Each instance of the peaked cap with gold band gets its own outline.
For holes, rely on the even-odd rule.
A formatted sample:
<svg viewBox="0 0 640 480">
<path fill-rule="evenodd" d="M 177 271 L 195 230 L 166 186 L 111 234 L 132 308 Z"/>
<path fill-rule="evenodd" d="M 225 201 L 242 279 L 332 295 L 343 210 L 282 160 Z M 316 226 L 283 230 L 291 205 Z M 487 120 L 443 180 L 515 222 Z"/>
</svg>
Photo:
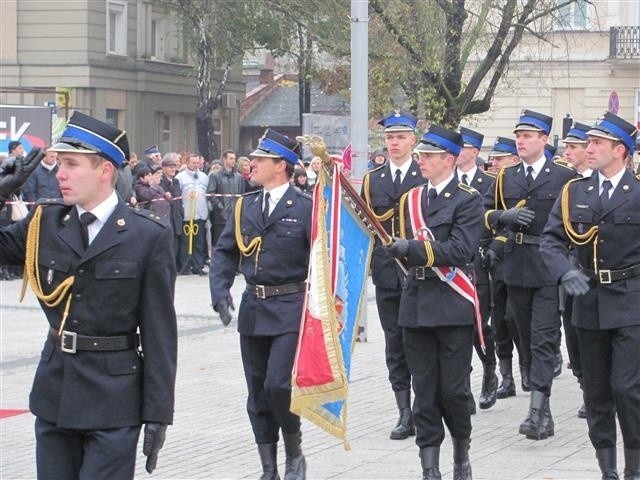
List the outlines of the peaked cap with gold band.
<svg viewBox="0 0 640 480">
<path fill-rule="evenodd" d="M 97 154 L 112 162 L 117 168 L 121 168 L 129 157 L 129 144 L 127 139 L 126 132 L 80 112 L 74 112 L 58 142 L 49 151 L 57 152 Z"/>
</svg>

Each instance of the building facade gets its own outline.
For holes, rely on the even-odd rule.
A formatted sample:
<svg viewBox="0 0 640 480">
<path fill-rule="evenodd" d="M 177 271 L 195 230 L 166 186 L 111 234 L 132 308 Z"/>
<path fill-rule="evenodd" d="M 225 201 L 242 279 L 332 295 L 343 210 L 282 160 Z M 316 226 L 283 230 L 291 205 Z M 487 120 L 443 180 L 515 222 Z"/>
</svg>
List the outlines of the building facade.
<svg viewBox="0 0 640 480">
<path fill-rule="evenodd" d="M 55 104 L 57 117 L 66 117 L 75 109 L 113 124 L 127 131 L 131 144 L 131 150 L 140 154 L 147 145 L 158 144 L 161 151 L 197 150 L 195 118 L 196 100 L 194 69 L 189 63 L 181 31 L 172 17 L 150 0 L 75 0 L 71 2 L 56 0 L 1 0 L 0 5 L 0 20 L 2 35 L 0 46 L 0 104 L 23 105 Z M 237 148 L 239 140 L 239 101 L 245 94 L 240 72 L 229 75 L 222 108 L 216 111 L 214 122 L 215 135 L 219 149 Z"/>
<path fill-rule="evenodd" d="M 484 114 L 465 118 L 462 123 L 486 134 L 485 150 L 489 150 L 496 136 L 509 136 L 521 110 L 526 108 L 552 115 L 554 120 L 550 142 L 562 139 L 563 118 L 569 116 L 578 122 L 591 124 L 606 111 L 611 111 L 640 126 L 640 2 L 624 0 L 579 0 L 556 13 L 551 24 L 541 25 L 544 40 L 527 33 L 512 55 L 510 65 L 495 94 L 490 111 Z"/>
</svg>

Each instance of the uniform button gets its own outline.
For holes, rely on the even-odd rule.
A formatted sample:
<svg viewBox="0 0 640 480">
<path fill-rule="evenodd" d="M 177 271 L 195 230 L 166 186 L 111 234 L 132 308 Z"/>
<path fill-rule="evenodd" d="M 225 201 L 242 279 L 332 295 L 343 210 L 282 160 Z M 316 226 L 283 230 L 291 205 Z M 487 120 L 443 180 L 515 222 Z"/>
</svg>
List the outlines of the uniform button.
<svg viewBox="0 0 640 480">
<path fill-rule="evenodd" d="M 80 322 L 76 319 L 73 319 L 71 323 L 73 326 L 77 326 L 79 323 Z"/>
<path fill-rule="evenodd" d="M 604 260 L 603 259 L 599 259 L 599 263 L 604 263 Z"/>
<path fill-rule="evenodd" d="M 527 196 L 527 199 L 531 199 L 532 198 L 529 194 L 529 196 Z"/>
<path fill-rule="evenodd" d="M 55 260 L 50 260 L 50 265 L 55 265 L 56 261 L 55 263 Z"/>
<path fill-rule="evenodd" d="M 77 300 L 81 300 L 82 298 L 82 294 L 78 293 L 76 294 L 75 295 L 75 299 Z"/>
<path fill-rule="evenodd" d="M 137 366 L 133 365 L 132 368 L 133 370 L 137 370 Z"/>
<path fill-rule="evenodd" d="M 258 271 L 262 271 L 263 269 L 263 267 L 258 267 Z"/>
<path fill-rule="evenodd" d="M 114 275 L 115 273 L 116 275 L 120 274 L 120 270 L 119 269 L 115 269 L 114 271 Z"/>
<path fill-rule="evenodd" d="M 79 276 L 83 276 L 85 272 L 85 270 L 83 269 L 79 269 L 77 273 Z"/>
<path fill-rule="evenodd" d="M 599 242 L 600 244 L 604 243 L 604 239 L 600 239 Z"/>
<path fill-rule="evenodd" d="M 601 225 L 605 224 L 605 221 L 601 220 L 600 223 Z"/>
</svg>

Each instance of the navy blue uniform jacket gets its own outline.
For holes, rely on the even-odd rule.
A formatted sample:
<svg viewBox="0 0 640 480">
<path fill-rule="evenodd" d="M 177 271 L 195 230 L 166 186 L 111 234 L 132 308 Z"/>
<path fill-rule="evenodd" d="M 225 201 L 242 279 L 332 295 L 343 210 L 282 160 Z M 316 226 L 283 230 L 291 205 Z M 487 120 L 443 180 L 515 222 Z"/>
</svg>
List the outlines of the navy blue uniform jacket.
<svg viewBox="0 0 640 480">
<path fill-rule="evenodd" d="M 280 285 L 301 282 L 307 280 L 311 233 L 312 207 L 311 197 L 290 186 L 271 213 L 265 224 L 262 217 L 262 190 L 246 194 L 242 198 L 240 218 L 240 231 L 244 245 L 249 245 L 254 238 L 262 237 L 261 248 L 245 258 L 240 252 L 236 239 L 235 211 L 229 218 L 214 250 L 209 274 L 212 305 L 227 297 L 239 265 L 247 283 L 253 285 Z M 245 290 L 240 305 L 238 315 L 238 331 L 243 335 L 270 336 L 299 331 L 303 307 L 304 291 L 261 299 Z"/>
<path fill-rule="evenodd" d="M 363 182 L 362 196 L 376 215 L 383 216 L 386 212 L 393 211 L 393 217 L 381 222 L 385 230 L 392 236 L 399 236 L 398 215 L 399 202 L 402 195 L 414 187 L 424 184 L 426 181 L 422 176 L 417 162 L 411 160 L 411 165 L 401 184 L 400 192 L 396 192 L 390 167 L 388 163 L 367 173 Z M 395 260 L 386 255 L 378 238 L 376 237 L 371 263 L 372 279 L 375 286 L 387 289 L 400 289 L 401 285 Z"/>
<path fill-rule="evenodd" d="M 598 226 L 597 251 L 598 269 L 621 270 L 640 264 L 640 181 L 630 171 L 626 171 L 610 198 L 606 210 L 601 210 L 599 196 L 599 181 L 596 172 L 590 177 L 571 182 L 568 188 L 568 214 L 573 231 L 584 234 L 593 226 Z M 572 322 L 579 327 L 593 330 L 618 328 L 640 324 L 640 275 L 606 284 L 590 280 L 591 289 L 586 295 L 575 297 Z M 540 250 L 554 280 L 559 280 L 562 275 L 574 267 L 568 255 L 569 240 L 562 222 L 563 206 L 560 198 L 555 204 L 544 231 Z M 580 267 L 594 272 L 594 253 L 593 242 L 588 242 L 584 245 L 573 245 Z"/>
<path fill-rule="evenodd" d="M 37 416 L 62 428 L 95 430 L 139 425 L 146 422 L 172 423 L 173 416 L 177 347 L 177 330 L 174 306 L 175 268 L 172 252 L 172 231 L 156 215 L 146 211 L 135 211 L 121 201 L 87 250 L 83 247 L 79 220 L 75 208 L 59 203 L 45 205 L 42 212 L 38 256 L 38 266 L 42 288 L 45 294 L 50 294 L 66 277 L 75 276 L 69 313 L 64 329 L 88 336 L 108 336 L 133 335 L 139 328 L 144 356 L 144 361 L 134 350 L 109 352 L 78 351 L 74 354 L 64 353 L 50 340 L 46 341 L 36 373 L 30 397 L 30 410 Z M 0 263 L 24 263 L 25 242 L 31 217 L 0 230 Z M 55 308 L 41 304 L 50 327 L 57 330 L 60 326 L 67 297 Z"/>
<path fill-rule="evenodd" d="M 422 210 L 425 221 L 434 236 L 431 246 L 433 251 L 433 263 L 429 262 L 424 242 L 410 239 L 407 260 L 408 267 L 435 266 L 464 267 L 471 262 L 483 231 L 482 218 L 483 210 L 482 199 L 477 191 L 462 184 L 454 178 L 427 207 L 427 190 L 425 186 L 422 197 Z M 475 320 L 473 305 L 457 293 L 443 281 L 435 277 L 418 280 L 409 274 L 402 293 L 399 320 L 399 325 L 410 328 L 426 327 L 472 325 Z M 405 208 L 406 228 L 406 238 L 413 238 L 409 216 Z"/>
<path fill-rule="evenodd" d="M 540 236 L 555 201 L 566 182 L 575 177 L 576 172 L 560 163 L 547 160 L 532 185 L 528 187 L 525 175 L 525 167 L 523 163 L 502 169 L 499 175 L 504 174 L 503 194 L 504 208 L 498 198 L 498 209 L 495 209 L 496 189 L 492 186 L 485 195 L 485 224 L 488 228 L 498 232 L 503 232 L 504 228 L 498 221 L 503 210 L 513 208 L 522 200 L 526 201 L 525 206 L 535 212 L 535 217 L 528 228 L 515 228 L 513 233 L 519 232 L 536 237 Z M 556 284 L 540 255 L 538 244 L 525 243 L 516 245 L 513 240 L 508 240 L 505 246 L 503 266 L 504 280 L 507 285 L 535 288 Z"/>
</svg>

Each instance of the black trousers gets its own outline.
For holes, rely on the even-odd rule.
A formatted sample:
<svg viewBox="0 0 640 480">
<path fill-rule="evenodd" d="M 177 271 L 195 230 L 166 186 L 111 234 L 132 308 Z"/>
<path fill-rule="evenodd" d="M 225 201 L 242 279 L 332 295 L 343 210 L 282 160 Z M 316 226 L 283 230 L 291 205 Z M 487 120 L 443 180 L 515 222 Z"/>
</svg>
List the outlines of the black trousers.
<svg viewBox="0 0 640 480">
<path fill-rule="evenodd" d="M 590 440 L 595 449 L 612 448 L 616 447 L 616 427 L 615 418 L 617 413 L 625 448 L 640 449 L 640 325 L 608 330 L 589 330 L 577 328 L 583 371 L 583 386 Z"/>
<path fill-rule="evenodd" d="M 36 417 L 35 427 L 37 476 L 39 480 L 67 480 L 134 479 L 137 445 L 141 427 L 137 426 L 102 430 L 75 430 L 59 428 L 54 424 Z"/>
<path fill-rule="evenodd" d="M 565 307 L 562 319 L 565 340 L 567 351 L 573 374 L 581 382 L 583 376 L 582 371 L 582 366 L 580 356 L 580 350 L 577 335 L 576 327 L 572 324 L 573 306 L 573 296 L 567 295 L 565 302 Z"/>
<path fill-rule="evenodd" d="M 394 392 L 408 390 L 411 388 L 411 376 L 405 355 L 403 344 L 403 329 L 398 324 L 399 313 L 401 294 L 401 290 L 387 289 L 376 287 L 376 301 L 378 313 L 383 330 L 385 339 L 385 356 L 388 373 L 388 378 Z"/>
<path fill-rule="evenodd" d="M 210 229 L 211 239 L 211 249 L 212 253 L 215 247 L 220 236 L 225 227 L 225 223 L 214 223 L 211 216 L 211 225 Z"/>
<path fill-rule="evenodd" d="M 442 445 L 444 433 L 443 419 L 446 424 L 452 437 L 459 439 L 471 438 L 471 423 L 468 396 L 466 389 L 466 380 L 470 367 L 472 351 L 473 326 L 463 326 L 420 328 L 404 328 L 404 344 L 408 363 L 413 380 L 413 388 L 415 395 L 413 407 L 413 417 L 416 428 L 416 443 L 419 448 Z"/>
<path fill-rule="evenodd" d="M 189 236 L 184 233 L 184 227 L 189 227 L 189 222 L 183 222 L 183 231 L 181 232 L 180 241 L 178 247 L 178 269 L 179 273 L 199 273 L 204 267 L 204 262 L 206 250 L 206 232 L 205 228 L 206 224 L 206 220 L 194 220 L 194 229 L 197 225 L 196 232 L 193 236 L 192 245 L 192 255 L 189 257 Z"/>
<path fill-rule="evenodd" d="M 523 287 L 517 287 L 508 285 L 508 304 L 514 317 L 520 341 L 522 364 L 531 368 L 530 378 L 532 391 L 539 391 L 549 396 L 551 392 L 557 347 L 560 333 L 561 323 L 558 307 L 558 290 L 556 285 L 535 288 Z"/>
<path fill-rule="evenodd" d="M 486 349 L 486 353 L 482 351 L 480 340 L 477 329 L 474 323 L 474 330 L 473 343 L 476 353 L 484 366 L 490 368 L 495 368 L 496 364 L 496 354 L 494 334 L 490 322 L 490 298 L 489 285 L 485 283 L 476 285 L 476 288 L 480 306 L 480 312 L 482 320 L 482 331 Z"/>
<path fill-rule="evenodd" d="M 493 309 L 491 314 L 496 346 L 496 352 L 498 359 L 505 360 L 511 360 L 513 356 L 513 348 L 515 345 L 519 358 L 521 359 L 519 339 L 517 329 L 508 306 L 507 297 L 507 286 L 502 279 L 494 279 L 493 284 Z"/>
<path fill-rule="evenodd" d="M 297 433 L 300 429 L 300 418 L 289 411 L 291 400 L 291 376 L 298 339 L 298 333 L 288 333 L 276 336 L 240 336 L 241 354 L 248 392 L 247 410 L 253 431 L 256 443 L 261 444 L 278 442 L 280 428 L 285 434 Z"/>
</svg>

